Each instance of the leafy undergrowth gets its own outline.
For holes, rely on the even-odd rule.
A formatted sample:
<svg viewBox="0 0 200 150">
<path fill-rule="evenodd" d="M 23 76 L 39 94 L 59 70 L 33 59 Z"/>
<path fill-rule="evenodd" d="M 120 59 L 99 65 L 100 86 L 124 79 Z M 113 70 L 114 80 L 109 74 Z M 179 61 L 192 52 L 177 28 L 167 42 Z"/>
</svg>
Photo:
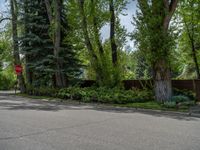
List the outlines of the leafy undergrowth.
<svg viewBox="0 0 200 150">
<path fill-rule="evenodd" d="M 59 90 L 58 94 L 57 92 L 57 97 L 66 100 L 70 99 L 73 100 L 78 100 L 78 101 L 91 103 L 92 102 L 98 103 L 115 104 L 123 104 L 139 102 L 146 102 L 151 100 L 152 98 L 153 100 L 153 92 L 149 90 L 137 90 L 139 89 L 131 90 L 126 90 L 115 88 L 112 89 L 108 88 L 102 88 L 104 87 L 99 88 L 93 87 L 88 88 L 70 87 L 72 88 L 67 88 Z"/>
<path fill-rule="evenodd" d="M 190 106 L 194 105 L 195 104 L 193 95 L 189 94 L 189 97 L 188 94 L 184 91 L 179 91 L 176 96 L 173 96 L 171 100 L 164 103 L 159 103 L 154 100 L 153 92 L 150 90 L 138 90 L 140 89 L 126 90 L 117 88 L 109 89 L 111 88 L 99 87 L 92 87 L 84 88 L 76 87 L 72 87 L 60 89 L 53 89 L 47 88 L 43 87 L 45 88 L 32 88 L 28 90 L 27 95 L 21 94 L 19 95 L 23 96 L 36 99 L 42 99 L 67 102 L 95 103 L 99 104 L 115 106 L 120 107 L 136 108 L 149 109 L 161 110 L 172 111 L 180 111 L 185 112 L 189 110 Z"/>
<path fill-rule="evenodd" d="M 144 109 L 158 110 L 167 111 L 185 112 L 188 112 L 190 107 L 190 105 L 180 105 L 178 109 L 174 106 L 175 107 L 169 107 L 163 104 L 151 100 L 151 101 L 140 102 L 136 102 L 124 104 L 112 104 L 100 103 L 104 105 L 105 105 L 105 104 L 110 106 L 119 107 L 133 108 Z M 43 96 L 36 96 L 25 94 L 18 94 L 16 95 L 29 98 L 33 99 L 42 100 L 46 99 L 44 100 L 53 101 L 51 100 L 57 101 L 59 100 L 60 102 L 63 101 L 63 102 L 77 103 L 77 100 L 73 100 L 69 99 L 68 100 L 58 99 L 53 98 L 55 97 Z M 84 105 L 84 103 L 87 104 L 92 102 L 82 102 Z"/>
<path fill-rule="evenodd" d="M 122 107 L 133 108 L 148 109 L 156 110 L 171 111 L 186 112 L 190 111 L 189 110 L 189 106 L 187 105 L 183 105 L 178 108 L 178 109 L 175 107 L 166 107 L 165 105 L 158 103 L 155 101 L 148 101 L 150 102 L 136 103 L 120 104 L 114 104 L 114 106 Z"/>
</svg>

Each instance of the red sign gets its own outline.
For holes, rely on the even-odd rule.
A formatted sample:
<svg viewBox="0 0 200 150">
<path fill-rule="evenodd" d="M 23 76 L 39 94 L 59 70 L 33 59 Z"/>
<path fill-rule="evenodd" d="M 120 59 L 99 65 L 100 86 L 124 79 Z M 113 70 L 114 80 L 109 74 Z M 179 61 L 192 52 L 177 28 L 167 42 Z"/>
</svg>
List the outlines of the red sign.
<svg viewBox="0 0 200 150">
<path fill-rule="evenodd" d="M 15 71 L 17 75 L 20 75 L 21 74 L 23 69 L 21 65 L 15 65 Z"/>
</svg>

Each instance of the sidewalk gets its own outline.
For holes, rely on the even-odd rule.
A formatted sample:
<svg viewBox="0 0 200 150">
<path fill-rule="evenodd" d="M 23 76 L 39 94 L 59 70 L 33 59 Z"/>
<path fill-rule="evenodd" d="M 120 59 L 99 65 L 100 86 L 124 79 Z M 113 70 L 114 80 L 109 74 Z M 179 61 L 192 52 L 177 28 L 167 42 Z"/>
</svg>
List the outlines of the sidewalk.
<svg viewBox="0 0 200 150">
<path fill-rule="evenodd" d="M 190 113 L 191 115 L 196 117 L 200 117 L 200 104 L 197 105 L 190 108 Z"/>
</svg>

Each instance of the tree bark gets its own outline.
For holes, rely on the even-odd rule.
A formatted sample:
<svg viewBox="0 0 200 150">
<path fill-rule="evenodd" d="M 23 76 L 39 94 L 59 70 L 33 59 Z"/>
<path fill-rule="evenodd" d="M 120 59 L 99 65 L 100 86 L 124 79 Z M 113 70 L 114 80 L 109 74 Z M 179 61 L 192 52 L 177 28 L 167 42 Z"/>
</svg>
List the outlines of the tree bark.
<svg viewBox="0 0 200 150">
<path fill-rule="evenodd" d="M 19 52 L 18 38 L 17 25 L 17 4 L 15 0 L 10 0 L 10 6 L 12 18 L 12 31 L 13 47 L 13 51 L 14 61 L 14 65 L 21 65 L 20 57 Z M 24 80 L 23 74 L 22 73 L 18 75 L 17 74 L 17 78 L 18 80 L 21 93 L 25 93 L 26 90 Z"/>
<path fill-rule="evenodd" d="M 84 10 L 84 2 L 86 1 L 82 0 L 78 0 L 80 14 L 81 16 L 81 27 L 83 31 L 84 36 L 85 44 L 87 48 L 89 53 L 95 62 L 96 60 L 97 62 L 97 57 L 95 53 L 89 37 L 89 34 L 87 28 L 88 30 L 86 18 Z"/>
<path fill-rule="evenodd" d="M 64 75 L 61 70 L 61 63 L 59 59 L 59 55 L 61 47 L 61 0 L 56 0 L 55 3 L 55 40 L 54 51 L 54 55 L 56 58 L 56 77 L 57 87 L 61 87 L 61 88 L 66 86 L 65 80 L 63 79 L 65 79 Z"/>
<path fill-rule="evenodd" d="M 30 61 L 31 57 L 30 55 L 26 53 L 25 56 L 25 72 L 26 76 L 24 77 L 26 77 L 26 81 L 27 85 L 30 85 L 28 86 L 32 85 L 33 77 L 31 70 L 28 64 Z M 29 32 L 28 23 L 28 15 L 26 14 L 30 13 L 28 11 L 28 1 L 26 0 L 24 0 L 24 9 L 25 13 L 24 26 L 24 31 L 26 36 Z M 29 46 L 29 42 L 27 41 L 25 41 L 23 46 L 27 47 Z"/>
<path fill-rule="evenodd" d="M 85 45 L 86 45 L 88 52 L 91 57 L 91 61 L 90 62 L 93 67 L 94 71 L 95 71 L 96 79 L 97 81 L 101 81 L 102 79 L 102 67 L 97 68 L 98 64 L 98 58 L 96 54 L 95 53 L 92 43 L 91 43 L 88 31 L 88 27 L 87 20 L 84 9 L 84 6 L 85 0 L 78 0 L 79 9 L 81 18 L 81 26 L 83 33 Z M 97 25 L 96 19 L 97 18 L 93 17 L 93 24 L 95 32 L 94 35 L 95 33 L 95 39 L 97 43 L 100 54 L 101 57 L 103 53 L 103 48 L 99 39 L 99 37 Z"/>
<path fill-rule="evenodd" d="M 117 58 L 118 60 L 117 55 L 117 47 L 115 39 L 115 16 L 114 5 L 113 0 L 110 0 L 109 9 L 110 7 L 110 16 L 111 14 L 110 19 L 110 38 L 112 53 L 112 62 L 115 67 L 117 64 Z"/>
<path fill-rule="evenodd" d="M 172 95 L 172 89 L 171 76 L 171 72 L 169 66 L 169 64 L 168 66 L 166 60 L 162 59 L 162 60 L 157 61 L 155 65 L 154 66 L 154 73 L 155 89 L 155 97 L 158 102 L 163 102 L 167 100 L 170 100 Z"/>
<path fill-rule="evenodd" d="M 200 79 L 200 70 L 197 58 L 196 50 L 194 45 L 194 41 L 192 40 L 191 39 L 191 43 L 192 53 L 193 59 L 195 66 L 197 75 L 197 79 Z"/>
<path fill-rule="evenodd" d="M 167 60 L 164 59 L 166 58 L 161 58 L 155 63 L 154 68 L 154 73 L 155 89 L 154 87 L 155 93 L 155 97 L 158 102 L 162 102 L 170 100 L 172 96 L 172 91 L 171 74 L 170 67 L 168 64 Z M 167 0 L 163 0 L 164 7 L 163 10 L 164 15 L 163 16 L 163 21 L 162 28 L 164 36 L 162 37 L 168 36 L 169 25 L 172 17 L 174 13 L 177 6 L 178 0 L 171 0 L 171 2 L 170 2 Z M 167 50 L 168 49 L 164 50 L 167 51 Z"/>
<path fill-rule="evenodd" d="M 94 0 L 91 0 L 92 6 L 92 13 L 91 11 L 92 15 L 91 13 L 92 17 L 93 25 L 94 30 L 95 40 L 97 44 L 100 55 L 102 56 L 104 52 L 102 44 L 100 38 L 99 29 L 98 28 L 96 14 L 95 12 L 96 8 L 96 3 L 95 5 Z"/>
<path fill-rule="evenodd" d="M 51 4 L 50 4 L 49 0 L 45 0 L 45 2 L 44 0 L 46 8 L 49 21 L 51 24 L 53 21 L 53 16 L 51 8 Z"/>
<path fill-rule="evenodd" d="M 44 0 L 49 20 L 50 24 L 54 23 L 54 28 L 55 26 L 54 33 L 53 41 L 54 45 L 54 53 L 56 69 L 55 72 L 56 83 L 56 87 L 57 87 L 61 88 L 66 87 L 66 80 L 65 75 L 62 70 L 63 66 L 59 56 L 61 49 L 61 21 L 62 1 L 60 0 L 55 0 L 54 3 L 54 16 L 51 9 L 51 5 L 49 1 L 50 0 Z"/>
</svg>

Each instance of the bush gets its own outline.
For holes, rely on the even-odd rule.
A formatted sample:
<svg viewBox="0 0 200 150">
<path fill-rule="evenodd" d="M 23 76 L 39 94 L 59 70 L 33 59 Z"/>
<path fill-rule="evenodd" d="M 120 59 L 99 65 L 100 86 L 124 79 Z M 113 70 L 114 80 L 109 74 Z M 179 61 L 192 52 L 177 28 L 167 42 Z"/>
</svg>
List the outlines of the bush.
<svg viewBox="0 0 200 150">
<path fill-rule="evenodd" d="M 164 101 L 164 105 L 163 103 L 164 107 L 169 108 L 176 108 L 177 106 L 176 102 L 172 101 L 166 101 L 165 103 Z"/>
<path fill-rule="evenodd" d="M 28 85 L 27 85 L 26 89 L 26 93 L 30 95 L 41 96 L 45 96 L 56 97 L 58 93 L 59 90 L 54 88 L 42 87 L 35 88 L 35 87 Z"/>
<path fill-rule="evenodd" d="M 8 90 L 13 89 L 15 85 L 16 79 L 13 74 L 9 73 L 6 71 L 2 72 L 0 74 L 0 90 Z"/>
<path fill-rule="evenodd" d="M 176 89 L 177 88 L 173 89 L 174 95 L 182 95 L 187 97 L 191 100 L 195 100 L 195 93 L 192 91 L 188 90 L 184 90 Z"/>
<path fill-rule="evenodd" d="M 179 108 L 181 106 L 187 106 L 194 105 L 194 101 L 189 98 L 189 97 L 182 95 L 176 95 L 178 96 L 173 96 L 171 99 L 171 101 L 164 102 L 164 104 L 163 105 L 168 108 Z"/>
<path fill-rule="evenodd" d="M 93 87 L 85 88 L 73 87 L 69 87 L 71 88 L 67 88 L 59 90 L 58 94 L 56 95 L 60 98 L 64 99 L 68 99 L 77 100 L 85 102 L 90 102 L 109 103 L 114 103 L 121 104 L 137 102 L 142 102 L 149 101 L 153 99 L 153 95 L 151 91 L 142 90 L 124 90 L 115 88 L 111 89 L 102 87 L 98 88 Z"/>
<path fill-rule="evenodd" d="M 186 96 L 182 95 L 181 95 L 177 95 L 179 96 L 173 96 L 171 99 L 171 101 L 176 103 L 187 102 L 191 100 Z"/>
</svg>

